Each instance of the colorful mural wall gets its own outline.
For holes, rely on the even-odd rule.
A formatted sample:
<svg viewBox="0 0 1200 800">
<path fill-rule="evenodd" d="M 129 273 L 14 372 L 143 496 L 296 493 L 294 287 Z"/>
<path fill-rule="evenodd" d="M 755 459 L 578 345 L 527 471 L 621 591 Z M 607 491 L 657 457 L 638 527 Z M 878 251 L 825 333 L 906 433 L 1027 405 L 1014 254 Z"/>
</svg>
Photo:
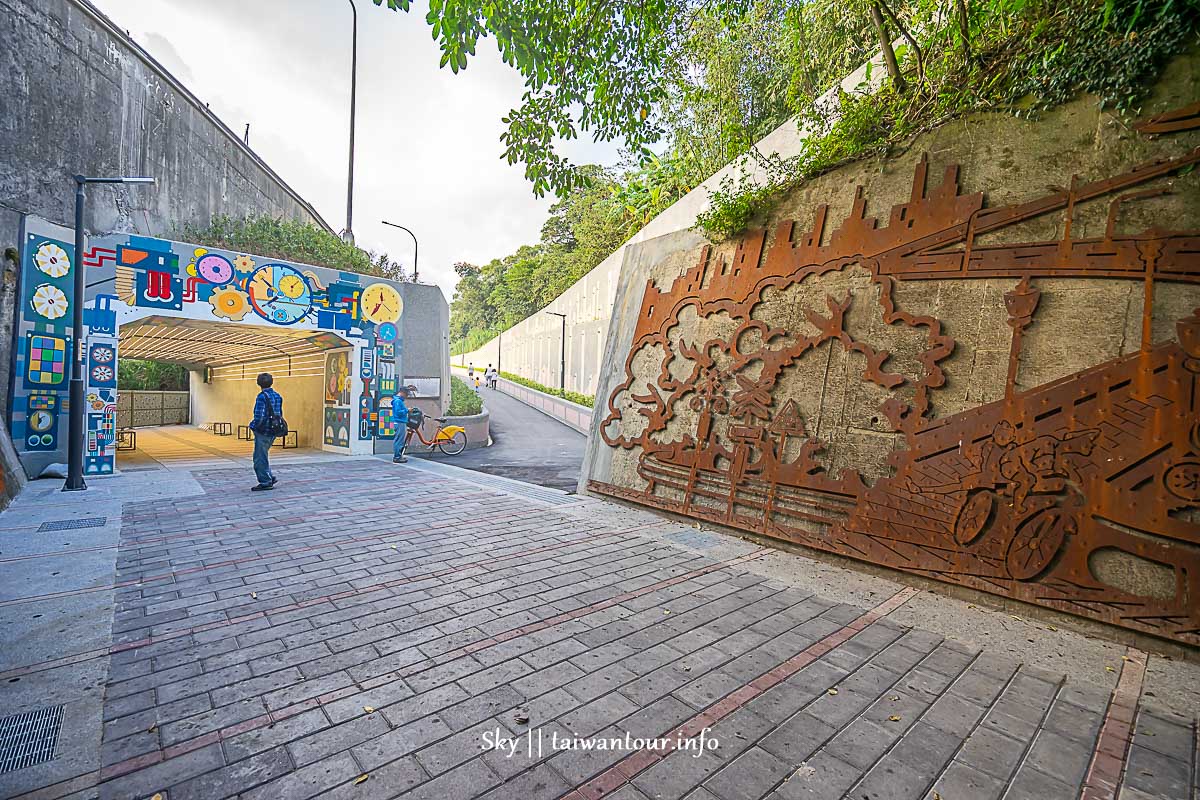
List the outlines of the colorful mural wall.
<svg viewBox="0 0 1200 800">
<path fill-rule="evenodd" d="M 628 351 L 612 353 L 624 363 L 598 404 L 599 454 L 587 485 L 591 490 L 869 562 L 1200 645 L 1200 236 L 1195 175 L 1200 147 L 1166 144 L 1158 157 L 1085 179 L 1067 173 L 1047 190 L 989 205 L 983 192 L 963 193 L 957 163 L 935 178 L 926 157 L 917 162 L 907 200 L 891 206 L 883 221 L 867 214 L 868 197 L 859 185 L 847 215 L 832 225 L 828 205 L 817 199 L 811 223 L 783 219 L 773 232 L 751 231 L 725 256 L 706 246 L 683 271 L 670 262 L 644 288 Z M 1197 105 L 1184 118 L 1200 128 Z"/>
<path fill-rule="evenodd" d="M 19 313 L 14 351 L 16 375 L 11 434 L 28 472 L 36 475 L 45 464 L 65 460 L 67 387 L 74 368 L 85 369 L 87 408 L 86 474 L 110 474 L 115 468 L 117 371 L 121 326 L 152 316 L 164 327 L 197 323 L 313 331 L 306 343 L 331 350 L 325 364 L 325 445 L 355 452 L 372 453 L 374 439 L 394 436 L 389 424 L 381 424 L 381 407 L 387 417 L 402 371 L 401 319 L 404 309 L 401 286 L 384 279 L 135 235 L 92 236 L 81 263 L 88 272 L 84 314 L 85 338 L 76 365 L 71 332 L 74 270 L 79 268 L 71 231 L 30 216 L 24 226 Z M 212 353 L 207 364 L 220 364 L 220 353 Z M 279 355 L 264 348 L 263 361 Z"/>
</svg>

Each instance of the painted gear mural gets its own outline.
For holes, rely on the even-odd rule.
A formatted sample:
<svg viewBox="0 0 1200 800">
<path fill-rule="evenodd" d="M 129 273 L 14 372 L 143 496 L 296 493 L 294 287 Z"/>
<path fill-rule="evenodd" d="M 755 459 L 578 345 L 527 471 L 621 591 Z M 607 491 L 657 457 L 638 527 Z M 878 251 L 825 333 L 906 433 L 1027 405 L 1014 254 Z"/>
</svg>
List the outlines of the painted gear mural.
<svg viewBox="0 0 1200 800">
<path fill-rule="evenodd" d="M 250 310 L 249 298 L 243 291 L 229 286 L 216 289 L 209 298 L 209 302 L 213 309 L 214 316 L 234 321 L 241 321 Z"/>
</svg>

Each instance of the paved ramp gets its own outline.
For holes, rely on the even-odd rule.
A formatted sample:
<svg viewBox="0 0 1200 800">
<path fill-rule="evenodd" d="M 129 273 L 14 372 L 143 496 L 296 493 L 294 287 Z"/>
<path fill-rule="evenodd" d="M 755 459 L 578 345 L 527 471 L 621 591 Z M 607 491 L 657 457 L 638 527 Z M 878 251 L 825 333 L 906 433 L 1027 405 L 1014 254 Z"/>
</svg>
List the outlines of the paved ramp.
<svg viewBox="0 0 1200 800">
<path fill-rule="evenodd" d="M 575 491 L 579 476 L 587 438 L 566 425 L 499 391 L 481 388 L 482 399 L 489 414 L 493 446 L 467 452 L 455 457 L 433 456 L 455 466 L 567 491 Z"/>
</svg>

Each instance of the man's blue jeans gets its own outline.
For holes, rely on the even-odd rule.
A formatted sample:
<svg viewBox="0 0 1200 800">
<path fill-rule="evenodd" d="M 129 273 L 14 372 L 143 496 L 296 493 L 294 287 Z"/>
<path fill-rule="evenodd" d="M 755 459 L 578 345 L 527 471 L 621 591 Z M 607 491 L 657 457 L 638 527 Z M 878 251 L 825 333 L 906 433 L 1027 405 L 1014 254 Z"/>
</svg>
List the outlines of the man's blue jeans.
<svg viewBox="0 0 1200 800">
<path fill-rule="evenodd" d="M 254 432 L 253 466 L 259 485 L 267 485 L 273 483 L 274 477 L 269 466 L 268 456 L 270 448 L 276 437 Z"/>
<path fill-rule="evenodd" d="M 407 425 L 402 425 L 397 429 L 394 441 L 394 458 L 399 458 L 403 456 L 406 447 L 408 430 Z"/>
</svg>

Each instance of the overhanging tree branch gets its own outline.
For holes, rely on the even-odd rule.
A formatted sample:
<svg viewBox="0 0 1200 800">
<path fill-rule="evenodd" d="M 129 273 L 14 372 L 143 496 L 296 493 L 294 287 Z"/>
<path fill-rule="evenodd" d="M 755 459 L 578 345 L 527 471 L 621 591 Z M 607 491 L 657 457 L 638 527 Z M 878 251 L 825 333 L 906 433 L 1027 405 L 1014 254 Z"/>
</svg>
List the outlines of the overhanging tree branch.
<svg viewBox="0 0 1200 800">
<path fill-rule="evenodd" d="M 869 12 L 878 37 L 886 68 L 892 80 L 895 90 L 899 93 L 904 93 L 906 85 L 900 70 L 887 28 L 879 6 L 874 0 L 869 3 Z"/>
<path fill-rule="evenodd" d="M 884 0 L 873 0 L 873 3 L 879 7 L 897 29 L 913 50 L 916 62 L 918 81 L 924 80 L 924 55 L 922 50 L 907 28 L 897 17 Z"/>
</svg>

